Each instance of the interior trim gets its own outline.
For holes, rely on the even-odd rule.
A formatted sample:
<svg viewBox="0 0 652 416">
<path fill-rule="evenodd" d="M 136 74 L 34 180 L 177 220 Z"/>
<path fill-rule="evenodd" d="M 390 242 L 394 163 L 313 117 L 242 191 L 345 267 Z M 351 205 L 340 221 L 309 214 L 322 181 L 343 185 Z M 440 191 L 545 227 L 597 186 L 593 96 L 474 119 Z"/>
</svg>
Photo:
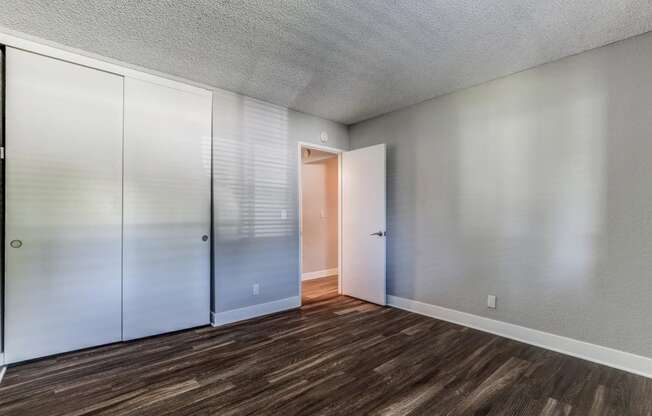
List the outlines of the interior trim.
<svg viewBox="0 0 652 416">
<path fill-rule="evenodd" d="M 294 296 L 266 303 L 253 305 L 237 309 L 217 313 L 213 312 L 211 314 L 211 325 L 216 327 L 253 318 L 287 310 L 299 308 L 301 305 L 301 298 L 298 296 Z"/>
<path fill-rule="evenodd" d="M 418 301 L 395 296 L 388 295 L 388 304 L 393 307 L 453 323 L 468 327 L 568 355 L 646 377 L 652 378 L 652 358 L 642 356 L 562 336 L 496 320 Z"/>
<path fill-rule="evenodd" d="M 52 43 L 44 40 L 27 40 L 28 36 L 0 27 L 0 44 L 57 59 L 119 75 L 150 82 L 169 87 L 201 95 L 213 96 L 210 87 L 198 87 L 195 83 L 181 79 L 172 79 L 165 74 L 143 68 L 139 70 L 130 65 L 117 61 L 111 62 L 106 58 L 74 49 L 74 51 L 62 45 L 48 46 Z"/>
<path fill-rule="evenodd" d="M 302 279 L 303 281 L 326 277 L 333 276 L 338 274 L 338 268 L 331 268 L 333 269 L 318 270 L 318 271 L 302 273 Z"/>
</svg>

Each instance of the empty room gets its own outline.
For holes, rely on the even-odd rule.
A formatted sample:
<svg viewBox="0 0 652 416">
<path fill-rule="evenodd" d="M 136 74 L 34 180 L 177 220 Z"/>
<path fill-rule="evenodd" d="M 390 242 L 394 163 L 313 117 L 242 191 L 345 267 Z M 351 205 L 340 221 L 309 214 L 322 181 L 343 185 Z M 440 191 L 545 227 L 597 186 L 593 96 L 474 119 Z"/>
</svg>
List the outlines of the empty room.
<svg viewBox="0 0 652 416">
<path fill-rule="evenodd" d="M 418 0 L 226 1 L 90 0 L 82 1 L 0 0 L 0 416 L 369 415 L 652 416 L 652 2 L 635 0 Z"/>
</svg>

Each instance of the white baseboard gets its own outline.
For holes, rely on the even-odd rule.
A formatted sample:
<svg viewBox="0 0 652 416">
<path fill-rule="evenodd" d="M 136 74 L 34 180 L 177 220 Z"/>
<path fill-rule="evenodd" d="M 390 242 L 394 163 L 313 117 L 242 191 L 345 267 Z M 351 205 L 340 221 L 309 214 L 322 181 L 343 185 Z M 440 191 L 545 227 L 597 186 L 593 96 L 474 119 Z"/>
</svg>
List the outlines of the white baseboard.
<svg viewBox="0 0 652 416">
<path fill-rule="evenodd" d="M 398 308 L 483 331 L 575 357 L 604 365 L 646 377 L 652 378 L 652 358 L 642 356 L 586 342 L 488 318 L 413 300 L 389 295 L 388 300 L 389 305 Z"/>
<path fill-rule="evenodd" d="M 302 273 L 302 280 L 308 280 L 337 275 L 339 271 L 338 272 L 338 268 L 334 268 L 330 269 L 327 269 L 318 271 Z"/>
<path fill-rule="evenodd" d="M 301 300 L 299 296 L 295 296 L 266 303 L 254 305 L 233 310 L 215 313 L 211 313 L 211 324 L 214 326 L 220 326 L 240 321 L 262 316 L 274 313 L 297 308 L 301 306 Z"/>
</svg>

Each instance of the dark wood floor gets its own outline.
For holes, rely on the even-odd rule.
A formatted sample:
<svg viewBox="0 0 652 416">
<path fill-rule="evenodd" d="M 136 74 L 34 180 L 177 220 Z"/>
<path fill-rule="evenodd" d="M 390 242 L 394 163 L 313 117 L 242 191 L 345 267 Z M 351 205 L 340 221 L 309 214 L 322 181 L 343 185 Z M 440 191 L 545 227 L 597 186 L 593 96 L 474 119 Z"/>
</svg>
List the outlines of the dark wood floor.
<svg viewBox="0 0 652 416">
<path fill-rule="evenodd" d="M 307 304 L 300 309 L 221 328 L 208 327 L 64 355 L 9 368 L 0 389 L 0 415 L 177 415 L 580 415 L 652 415 L 652 380 L 644 378 L 470 329 L 396 309 L 380 307 L 342 296 Z"/>
<path fill-rule="evenodd" d="M 338 296 L 338 275 L 308 280 L 302 282 L 302 305 L 304 305 L 315 302 L 332 298 Z"/>
</svg>

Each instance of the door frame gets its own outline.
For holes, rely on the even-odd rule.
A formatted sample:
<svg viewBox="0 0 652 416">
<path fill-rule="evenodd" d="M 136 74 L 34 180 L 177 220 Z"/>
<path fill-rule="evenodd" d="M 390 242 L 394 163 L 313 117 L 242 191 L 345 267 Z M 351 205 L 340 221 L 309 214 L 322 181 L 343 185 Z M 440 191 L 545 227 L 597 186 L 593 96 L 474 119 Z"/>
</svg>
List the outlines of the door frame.
<svg viewBox="0 0 652 416">
<path fill-rule="evenodd" d="M 32 37 L 0 27 L 0 44 L 4 47 L 10 47 L 97 70 L 125 77 L 129 77 L 184 91 L 191 92 L 212 97 L 214 87 L 209 85 L 131 64 L 99 55 L 56 44 L 45 40 Z M 5 310 L 0 310 L 0 362 L 0 381 L 5 360 L 4 347 L 6 343 L 5 325 L 6 321 Z M 0 266 L 2 270 L 0 278 L 0 308 L 6 309 L 6 275 L 7 263 L 6 257 Z M 6 228 L 7 193 L 5 188 L 4 212 L 5 218 L 4 223 Z M 6 183 L 6 173 L 7 157 L 1 163 L 5 170 L 3 178 Z M 3 245 L 6 238 L 4 229 L 0 237 Z M 4 145 L 6 152 L 8 142 L 5 131 Z M 211 225 L 211 262 L 212 260 L 212 239 L 213 231 Z M 211 264 L 211 273 L 210 278 L 212 283 L 213 268 Z M 213 295 L 213 290 L 211 290 L 211 298 Z"/>
<path fill-rule="evenodd" d="M 338 163 L 338 188 L 337 192 L 338 196 L 338 223 L 337 227 L 338 233 L 338 294 L 342 294 L 342 275 L 341 271 L 342 255 L 342 154 L 348 150 L 339 148 L 321 145 L 308 142 L 299 141 L 297 144 L 297 171 L 298 201 L 297 199 L 299 218 L 299 266 L 298 275 L 299 297 L 300 306 L 303 306 L 302 295 L 302 276 L 303 262 L 302 258 L 303 252 L 303 235 L 302 178 L 302 148 L 305 148 L 327 152 L 337 155 Z"/>
</svg>

